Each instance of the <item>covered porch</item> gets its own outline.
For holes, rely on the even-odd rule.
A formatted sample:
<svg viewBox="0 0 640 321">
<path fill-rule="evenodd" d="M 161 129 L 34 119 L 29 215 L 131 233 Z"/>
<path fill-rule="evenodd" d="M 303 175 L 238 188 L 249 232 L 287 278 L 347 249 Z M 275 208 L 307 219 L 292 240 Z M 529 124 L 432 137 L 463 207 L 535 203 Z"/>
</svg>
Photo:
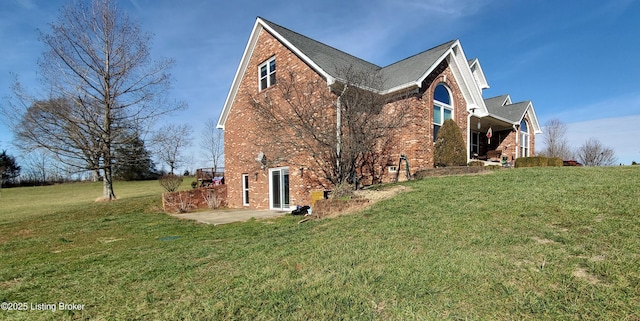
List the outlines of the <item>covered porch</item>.
<svg viewBox="0 0 640 321">
<path fill-rule="evenodd" d="M 474 160 L 483 161 L 488 164 L 493 164 L 497 165 L 502 164 L 512 164 L 517 156 L 517 125 L 491 116 L 481 117 L 471 116 L 469 127 L 469 159 Z"/>
</svg>

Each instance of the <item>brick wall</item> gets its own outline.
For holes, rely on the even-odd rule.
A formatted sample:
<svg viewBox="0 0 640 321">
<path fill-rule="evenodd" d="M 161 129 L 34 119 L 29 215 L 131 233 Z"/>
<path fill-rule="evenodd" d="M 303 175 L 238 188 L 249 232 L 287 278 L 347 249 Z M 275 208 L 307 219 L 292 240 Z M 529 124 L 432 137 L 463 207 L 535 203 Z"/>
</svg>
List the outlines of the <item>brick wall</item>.
<svg viewBox="0 0 640 321">
<path fill-rule="evenodd" d="M 443 83 L 449 90 L 452 97 L 453 113 L 453 118 L 460 128 L 466 145 L 468 145 L 468 138 L 466 131 L 468 126 L 467 121 L 469 113 L 465 110 L 467 105 L 456 81 L 451 68 L 445 60 L 422 83 L 422 89 L 418 95 L 410 97 L 405 101 L 396 103 L 409 103 L 411 112 L 409 116 L 411 119 L 408 127 L 403 130 L 398 139 L 398 143 L 390 157 L 390 164 L 397 167 L 401 153 L 405 154 L 409 161 L 410 170 L 412 174 L 420 170 L 433 168 L 433 154 L 434 150 L 433 131 L 433 110 L 434 106 L 433 97 L 436 86 Z M 396 173 L 389 172 L 385 167 L 383 181 L 388 182 L 395 180 Z M 400 169 L 399 181 L 405 178 L 404 162 Z"/>
<path fill-rule="evenodd" d="M 218 186 L 204 188 L 200 188 L 183 191 L 162 193 L 162 198 L 163 210 L 167 212 L 178 213 L 183 212 L 187 212 L 198 209 L 211 208 L 209 201 L 214 201 L 212 195 L 216 196 L 219 208 L 227 206 L 227 185 L 220 185 Z"/>
<path fill-rule="evenodd" d="M 249 95 L 261 95 L 268 94 L 274 88 L 270 87 L 259 93 L 258 82 L 258 66 L 270 58 L 275 57 L 276 61 L 277 74 L 284 75 L 287 70 L 293 70 L 301 80 L 316 80 L 326 83 L 323 79 L 265 30 L 262 30 L 246 71 L 242 78 L 239 90 L 225 124 L 224 146 L 225 150 L 225 181 L 228 188 L 228 203 L 230 207 L 243 207 L 242 194 L 242 174 L 247 174 L 249 178 L 249 203 L 248 208 L 269 208 L 269 173 L 268 168 L 264 168 L 255 160 L 261 150 L 270 161 L 269 167 L 289 166 L 290 192 L 290 206 L 310 204 L 311 200 L 309 190 L 323 188 L 314 183 L 312 171 L 308 171 L 308 166 L 291 166 L 287 163 L 271 163 L 275 151 L 278 147 L 271 144 L 270 133 L 264 131 L 250 104 Z M 305 160 L 297 160 L 296 164 L 304 164 Z"/>
<path fill-rule="evenodd" d="M 277 73 L 283 75 L 289 70 L 295 71 L 297 77 L 304 81 L 315 80 L 326 87 L 326 81 L 270 34 L 262 29 L 245 73 L 242 77 L 240 87 L 230 110 L 225 127 L 225 179 L 228 190 L 227 202 L 230 207 L 242 207 L 242 174 L 247 174 L 249 178 L 249 208 L 269 208 L 269 168 L 263 168 L 255 159 L 261 151 L 269 159 L 280 146 L 274 145 L 269 132 L 264 132 L 263 127 L 250 104 L 249 95 L 268 95 L 273 88 L 268 88 L 259 93 L 258 86 L 258 66 L 272 57 L 276 59 Z M 396 174 L 388 172 L 388 165 L 397 166 L 401 154 L 407 155 L 412 174 L 420 170 L 433 168 L 433 93 L 437 85 L 441 83 L 445 84 L 452 96 L 453 118 L 461 129 L 465 143 L 468 147 L 467 125 L 468 115 L 465 101 L 457 83 L 451 68 L 445 59 L 424 81 L 420 92 L 385 106 L 386 112 L 392 113 L 395 105 L 408 104 L 410 111 L 410 121 L 408 126 L 400 132 L 389 152 L 385 166 L 379 169 L 383 181 L 393 181 Z M 325 188 L 317 182 L 310 160 L 298 159 L 294 162 L 269 163 L 268 167 L 289 166 L 290 206 L 311 204 L 310 190 Z M 404 179 L 404 173 L 400 172 L 400 178 Z"/>
</svg>

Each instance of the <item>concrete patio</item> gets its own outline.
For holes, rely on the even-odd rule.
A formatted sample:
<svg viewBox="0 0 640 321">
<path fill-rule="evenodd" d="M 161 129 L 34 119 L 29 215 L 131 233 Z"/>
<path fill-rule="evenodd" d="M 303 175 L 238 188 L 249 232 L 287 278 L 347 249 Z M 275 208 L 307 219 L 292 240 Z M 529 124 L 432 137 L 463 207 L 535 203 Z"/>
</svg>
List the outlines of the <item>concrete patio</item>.
<svg viewBox="0 0 640 321">
<path fill-rule="evenodd" d="M 282 211 L 262 210 L 236 209 L 228 209 L 224 210 L 216 210 L 201 212 L 178 214 L 172 214 L 172 216 L 183 219 L 193 220 L 202 223 L 217 225 L 238 222 L 244 222 L 253 218 L 258 219 L 263 219 L 283 216 L 291 212 Z"/>
</svg>

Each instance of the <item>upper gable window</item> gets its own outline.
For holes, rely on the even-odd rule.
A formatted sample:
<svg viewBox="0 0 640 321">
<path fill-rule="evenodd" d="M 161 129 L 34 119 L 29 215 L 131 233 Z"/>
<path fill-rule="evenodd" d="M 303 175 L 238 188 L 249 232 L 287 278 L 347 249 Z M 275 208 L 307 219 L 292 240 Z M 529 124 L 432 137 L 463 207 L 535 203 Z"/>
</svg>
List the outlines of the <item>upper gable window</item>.
<svg viewBox="0 0 640 321">
<path fill-rule="evenodd" d="M 451 102 L 451 96 L 449 91 L 444 84 L 438 84 L 434 91 L 434 117 L 433 121 L 434 125 L 434 133 L 433 138 L 435 142 L 438 132 L 444 121 L 448 120 L 453 118 L 453 108 Z"/>
<path fill-rule="evenodd" d="M 258 71 L 259 69 L 259 87 L 261 91 L 275 84 L 276 82 L 276 64 L 275 57 L 273 57 L 268 60 L 259 66 Z"/>
</svg>

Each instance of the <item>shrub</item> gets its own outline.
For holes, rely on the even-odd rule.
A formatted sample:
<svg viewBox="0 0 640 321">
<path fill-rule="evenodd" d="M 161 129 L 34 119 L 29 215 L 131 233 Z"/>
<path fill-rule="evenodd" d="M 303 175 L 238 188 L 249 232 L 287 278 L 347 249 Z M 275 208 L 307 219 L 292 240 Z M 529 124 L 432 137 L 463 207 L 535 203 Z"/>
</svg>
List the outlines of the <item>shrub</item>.
<svg viewBox="0 0 640 321">
<path fill-rule="evenodd" d="M 536 157 L 523 157 L 516 159 L 515 167 L 556 167 L 563 166 L 563 162 L 561 158 L 551 158 L 538 156 Z"/>
<path fill-rule="evenodd" d="M 443 166 L 465 166 L 467 162 L 467 152 L 462 133 L 458 125 L 452 119 L 448 119 L 443 124 L 438 133 L 438 136 L 435 142 L 434 161 L 434 165 L 438 167 Z"/>
<path fill-rule="evenodd" d="M 468 166 L 473 167 L 484 167 L 485 165 L 485 163 L 481 161 L 472 161 L 468 163 Z"/>
<path fill-rule="evenodd" d="M 160 185 L 168 192 L 173 192 L 177 190 L 183 181 L 183 177 L 170 174 L 169 175 L 165 175 L 160 177 L 159 180 Z"/>
<path fill-rule="evenodd" d="M 336 199 L 351 199 L 353 196 L 353 188 L 350 184 L 346 183 L 342 183 L 340 184 L 335 186 L 333 190 L 330 195 L 331 198 Z"/>
</svg>

